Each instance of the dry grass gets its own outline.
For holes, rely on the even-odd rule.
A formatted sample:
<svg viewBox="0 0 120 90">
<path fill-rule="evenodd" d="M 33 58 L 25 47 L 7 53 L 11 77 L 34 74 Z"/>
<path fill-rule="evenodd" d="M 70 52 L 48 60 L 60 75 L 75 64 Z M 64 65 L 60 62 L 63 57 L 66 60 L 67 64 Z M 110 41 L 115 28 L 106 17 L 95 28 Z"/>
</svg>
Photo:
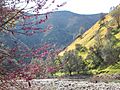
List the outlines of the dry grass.
<svg viewBox="0 0 120 90">
<path fill-rule="evenodd" d="M 62 57 L 66 50 L 67 51 L 74 50 L 75 49 L 75 45 L 78 44 L 80 44 L 86 47 L 87 48 L 88 48 L 94 45 L 95 43 L 95 36 L 97 29 L 98 31 L 100 27 L 99 20 L 98 23 L 97 21 L 95 25 L 94 25 L 87 31 L 81 36 L 83 37 L 79 37 L 69 45 L 66 49 L 59 53 L 60 57 L 61 55 Z M 102 37 L 102 39 L 105 35 L 107 31 L 107 28 L 103 27 L 100 29 L 100 34 Z M 105 22 L 107 22 L 111 20 L 112 18 L 108 15 L 106 15 L 106 17 L 104 21 Z M 120 32 L 119 35 L 116 35 L 117 38 L 120 38 Z"/>
</svg>

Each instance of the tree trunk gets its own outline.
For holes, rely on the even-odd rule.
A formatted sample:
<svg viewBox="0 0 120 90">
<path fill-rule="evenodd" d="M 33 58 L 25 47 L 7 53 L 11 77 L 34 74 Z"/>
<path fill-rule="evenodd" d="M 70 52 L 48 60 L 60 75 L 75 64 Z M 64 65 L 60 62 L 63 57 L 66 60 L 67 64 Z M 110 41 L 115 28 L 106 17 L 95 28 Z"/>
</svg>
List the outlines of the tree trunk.
<svg viewBox="0 0 120 90">
<path fill-rule="evenodd" d="M 29 87 L 31 87 L 31 84 L 29 80 L 28 83 Z"/>
<path fill-rule="evenodd" d="M 119 29 L 120 27 L 120 20 L 119 22 L 120 18 L 119 15 L 116 19 L 117 25 L 117 29 Z"/>
<path fill-rule="evenodd" d="M 120 24 L 118 24 L 117 29 L 119 29 L 120 28 Z"/>
<path fill-rule="evenodd" d="M 72 73 L 71 75 L 72 71 L 70 69 L 69 71 L 69 75 L 72 76 Z"/>
</svg>

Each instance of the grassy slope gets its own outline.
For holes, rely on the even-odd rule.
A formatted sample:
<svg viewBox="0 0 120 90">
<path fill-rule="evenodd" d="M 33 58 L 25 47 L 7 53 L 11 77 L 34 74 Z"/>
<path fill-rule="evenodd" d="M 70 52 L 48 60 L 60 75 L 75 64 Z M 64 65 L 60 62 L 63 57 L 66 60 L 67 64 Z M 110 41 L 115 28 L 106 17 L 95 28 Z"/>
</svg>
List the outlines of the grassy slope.
<svg viewBox="0 0 120 90">
<path fill-rule="evenodd" d="M 81 36 L 83 37 L 79 37 L 73 42 L 64 50 L 58 55 L 62 56 L 63 55 L 65 51 L 69 51 L 75 49 L 75 45 L 78 44 L 80 44 L 87 47 L 88 48 L 94 45 L 95 43 L 95 34 L 96 32 L 100 27 L 99 21 L 94 25 L 87 31 Z M 101 72 L 104 73 L 108 72 L 106 73 L 120 73 L 120 62 L 119 62 L 113 66 L 112 65 L 107 68 L 103 70 L 96 70 L 94 71 L 93 69 L 93 72 L 97 73 Z M 107 30 L 107 28 L 103 27 L 100 29 L 100 33 L 103 38 Z M 105 21 L 110 21 L 112 18 L 108 15 L 106 15 Z M 114 36 L 117 37 L 115 38 L 120 39 L 120 32 Z M 120 47 L 120 42 L 119 45 Z M 114 27 L 113 25 L 112 27 Z"/>
<path fill-rule="evenodd" d="M 88 48 L 94 45 L 95 43 L 94 44 L 95 40 L 95 37 L 94 39 L 96 32 L 100 27 L 99 21 L 94 25 L 87 31 L 81 36 L 83 37 L 79 37 L 73 42 L 63 51 L 58 55 L 62 56 L 63 55 L 65 51 L 69 51 L 75 49 L 75 45 L 78 44 L 80 44 L 87 47 Z M 103 27 L 101 30 L 101 35 L 104 36 L 106 32 L 107 29 Z M 110 21 L 112 18 L 108 15 L 107 14 L 105 21 Z M 119 37 L 120 39 L 119 35 L 116 37 Z"/>
</svg>

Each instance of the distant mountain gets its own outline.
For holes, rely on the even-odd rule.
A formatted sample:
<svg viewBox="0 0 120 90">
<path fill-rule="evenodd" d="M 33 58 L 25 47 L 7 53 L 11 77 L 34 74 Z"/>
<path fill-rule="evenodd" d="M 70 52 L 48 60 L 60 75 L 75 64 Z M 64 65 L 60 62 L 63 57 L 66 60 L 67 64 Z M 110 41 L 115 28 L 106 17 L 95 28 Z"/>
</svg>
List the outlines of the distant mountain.
<svg viewBox="0 0 120 90">
<path fill-rule="evenodd" d="M 81 35 L 87 30 L 95 23 L 100 19 L 101 15 L 102 14 L 86 15 L 82 15 L 74 13 L 67 11 L 59 11 L 49 14 L 49 18 L 44 24 L 44 26 L 48 26 L 46 25 L 51 24 L 53 25 L 53 29 L 47 32 L 43 33 L 39 33 L 29 37 L 24 35 L 21 35 L 17 36 L 18 38 L 19 39 L 29 46 L 31 47 L 35 46 L 39 44 L 47 43 L 51 43 L 56 45 L 56 47 L 61 48 L 63 48 L 73 41 L 78 35 Z M 40 26 L 35 26 L 38 27 Z"/>
</svg>

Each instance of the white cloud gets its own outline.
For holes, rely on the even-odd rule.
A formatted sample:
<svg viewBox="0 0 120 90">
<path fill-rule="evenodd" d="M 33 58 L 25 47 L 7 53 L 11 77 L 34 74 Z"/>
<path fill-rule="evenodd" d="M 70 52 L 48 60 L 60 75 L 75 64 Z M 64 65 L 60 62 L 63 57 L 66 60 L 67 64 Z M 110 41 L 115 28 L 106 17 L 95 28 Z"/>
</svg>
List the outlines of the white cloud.
<svg viewBox="0 0 120 90">
<path fill-rule="evenodd" d="M 68 0 L 67 4 L 63 7 L 62 6 L 61 10 L 68 10 L 76 13 L 85 14 L 91 14 L 105 12 L 109 12 L 109 10 L 111 6 L 115 6 L 119 4 L 120 2 L 120 0 Z"/>
</svg>

